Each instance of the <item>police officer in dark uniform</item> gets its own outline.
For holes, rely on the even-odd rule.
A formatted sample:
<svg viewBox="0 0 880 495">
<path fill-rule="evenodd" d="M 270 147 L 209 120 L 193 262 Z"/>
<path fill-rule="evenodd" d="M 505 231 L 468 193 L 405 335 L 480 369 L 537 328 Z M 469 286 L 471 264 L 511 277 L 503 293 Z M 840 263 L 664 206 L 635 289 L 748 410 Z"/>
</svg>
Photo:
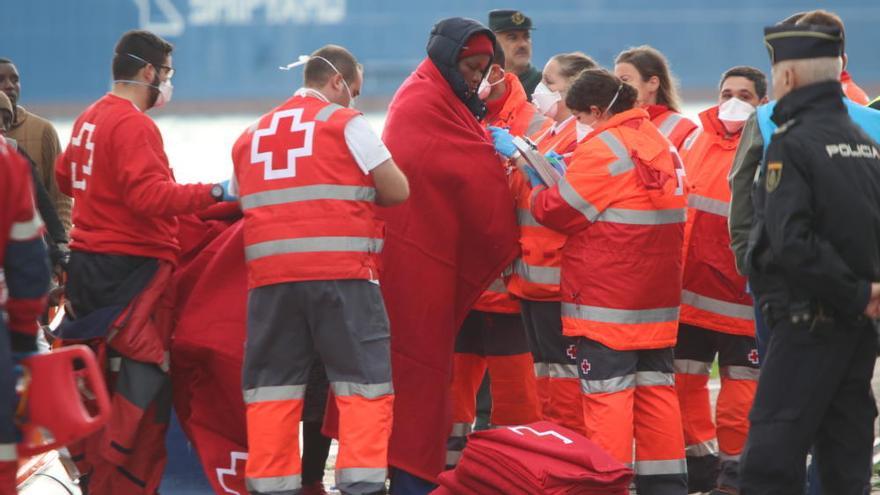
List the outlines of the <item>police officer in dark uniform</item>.
<svg viewBox="0 0 880 495">
<path fill-rule="evenodd" d="M 823 486 L 835 494 L 862 494 L 870 478 L 875 404 L 870 388 L 878 342 L 873 323 L 880 313 L 880 234 L 880 147 L 852 122 L 843 103 L 840 80 L 842 37 L 839 29 L 806 25 L 783 25 L 764 29 L 773 68 L 774 95 L 778 100 L 771 119 L 778 125 L 752 193 L 756 211 L 747 253 L 750 276 L 764 317 L 772 331 L 750 419 L 751 427 L 741 462 L 741 494 L 803 494 L 806 452 L 814 444 Z"/>
<path fill-rule="evenodd" d="M 532 46 L 530 31 L 534 29 L 530 18 L 518 10 L 491 10 L 489 14 L 489 27 L 494 33 L 504 52 L 505 58 L 505 70 L 517 74 L 530 101 L 532 94 L 542 78 L 542 72 L 531 64 Z"/>
</svg>

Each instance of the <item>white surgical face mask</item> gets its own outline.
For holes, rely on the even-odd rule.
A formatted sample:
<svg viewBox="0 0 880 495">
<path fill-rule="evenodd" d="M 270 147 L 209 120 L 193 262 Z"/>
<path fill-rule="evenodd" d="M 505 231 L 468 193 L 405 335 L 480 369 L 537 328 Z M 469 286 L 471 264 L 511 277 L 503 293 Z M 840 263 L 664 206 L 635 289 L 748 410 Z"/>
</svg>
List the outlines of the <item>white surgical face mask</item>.
<svg viewBox="0 0 880 495">
<path fill-rule="evenodd" d="M 594 130 L 592 126 L 588 124 L 581 123 L 580 121 L 576 121 L 576 133 L 577 141 L 581 141 Z"/>
<path fill-rule="evenodd" d="M 740 131 L 751 114 L 755 111 L 755 107 L 744 101 L 734 97 L 726 101 L 719 106 L 718 116 L 727 131 L 732 134 Z"/>
<path fill-rule="evenodd" d="M 305 64 L 313 58 L 321 60 L 327 63 L 336 73 L 342 77 L 343 84 L 349 97 L 349 102 L 347 106 L 349 108 L 355 108 L 355 99 L 347 82 L 335 65 L 325 58 L 320 56 L 300 55 L 297 61 L 291 63 L 284 66 L 280 66 L 278 70 L 284 70 L 286 71 Z"/>
<path fill-rule="evenodd" d="M 488 83 L 488 76 L 482 80 L 478 89 L 478 95 L 479 99 L 485 101 L 489 96 L 491 92 L 491 88 L 503 82 L 503 77 L 494 83 Z"/>
<path fill-rule="evenodd" d="M 141 85 L 156 89 L 159 91 L 156 99 L 151 108 L 161 108 L 171 101 L 173 93 L 173 86 L 169 78 L 157 85 L 135 80 L 114 80 L 113 83 L 124 83 Z"/>
<path fill-rule="evenodd" d="M 555 117 L 558 111 L 560 101 L 562 100 L 561 93 L 557 91 L 551 91 L 542 81 L 537 86 L 532 95 L 532 100 L 541 114 L 551 119 Z"/>
</svg>

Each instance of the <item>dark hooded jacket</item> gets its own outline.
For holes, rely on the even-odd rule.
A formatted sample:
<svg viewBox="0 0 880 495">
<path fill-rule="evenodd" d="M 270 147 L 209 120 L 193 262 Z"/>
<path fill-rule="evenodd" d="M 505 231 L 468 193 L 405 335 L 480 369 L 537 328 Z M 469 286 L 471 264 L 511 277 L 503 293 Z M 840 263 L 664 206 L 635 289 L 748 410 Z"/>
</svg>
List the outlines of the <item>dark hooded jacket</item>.
<svg viewBox="0 0 880 495">
<path fill-rule="evenodd" d="M 469 38 L 475 34 L 483 33 L 487 35 L 494 45 L 496 38 L 493 32 L 476 20 L 459 17 L 455 17 L 442 20 L 435 24 L 431 32 L 427 47 L 428 56 L 449 84 L 455 94 L 468 108 L 479 121 L 485 116 L 487 110 L 483 101 L 479 99 L 477 93 L 470 90 L 458 69 L 458 60 L 459 54 Z"/>
</svg>

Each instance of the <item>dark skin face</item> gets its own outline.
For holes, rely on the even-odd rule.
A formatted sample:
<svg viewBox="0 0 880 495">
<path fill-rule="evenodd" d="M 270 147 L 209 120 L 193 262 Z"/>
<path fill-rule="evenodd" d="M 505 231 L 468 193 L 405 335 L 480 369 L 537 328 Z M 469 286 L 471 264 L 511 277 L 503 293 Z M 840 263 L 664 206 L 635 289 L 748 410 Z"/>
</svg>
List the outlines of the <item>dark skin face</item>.
<svg viewBox="0 0 880 495">
<path fill-rule="evenodd" d="M 458 70 L 461 74 L 471 93 L 476 93 L 485 73 L 488 68 L 491 61 L 490 55 L 475 55 L 463 58 L 458 63 Z"/>
<path fill-rule="evenodd" d="M 3 91 L 9 98 L 12 103 L 13 107 L 15 107 L 19 98 L 21 87 L 19 74 L 14 64 L 8 63 L 0 63 L 0 91 Z"/>
</svg>

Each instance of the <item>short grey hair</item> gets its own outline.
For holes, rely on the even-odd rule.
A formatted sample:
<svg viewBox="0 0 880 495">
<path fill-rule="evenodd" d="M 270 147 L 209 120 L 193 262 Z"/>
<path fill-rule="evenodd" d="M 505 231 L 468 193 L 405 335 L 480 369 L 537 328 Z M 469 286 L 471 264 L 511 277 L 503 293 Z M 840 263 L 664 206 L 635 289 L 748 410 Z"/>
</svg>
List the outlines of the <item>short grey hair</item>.
<svg viewBox="0 0 880 495">
<path fill-rule="evenodd" d="M 842 57 L 822 57 L 820 58 L 786 60 L 775 64 L 772 68 L 773 77 L 776 78 L 779 71 L 786 69 L 791 69 L 798 75 L 798 86 L 804 86 L 815 83 L 829 81 L 838 81 L 843 67 Z"/>
</svg>

